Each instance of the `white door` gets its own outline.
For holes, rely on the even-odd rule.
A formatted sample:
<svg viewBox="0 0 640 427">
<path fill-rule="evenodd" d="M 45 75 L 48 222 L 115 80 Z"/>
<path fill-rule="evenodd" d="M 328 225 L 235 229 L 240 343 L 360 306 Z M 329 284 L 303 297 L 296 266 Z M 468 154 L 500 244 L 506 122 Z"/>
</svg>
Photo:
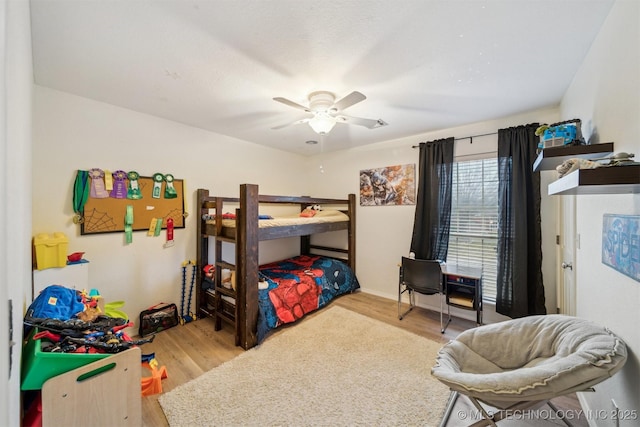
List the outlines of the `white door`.
<svg viewBox="0 0 640 427">
<path fill-rule="evenodd" d="M 576 315 L 576 309 L 575 256 L 577 236 L 576 227 L 576 196 L 572 195 L 560 196 L 559 211 L 559 226 L 560 238 L 559 257 L 557 265 L 558 273 L 558 285 L 557 296 L 559 313 L 569 315 Z"/>
</svg>

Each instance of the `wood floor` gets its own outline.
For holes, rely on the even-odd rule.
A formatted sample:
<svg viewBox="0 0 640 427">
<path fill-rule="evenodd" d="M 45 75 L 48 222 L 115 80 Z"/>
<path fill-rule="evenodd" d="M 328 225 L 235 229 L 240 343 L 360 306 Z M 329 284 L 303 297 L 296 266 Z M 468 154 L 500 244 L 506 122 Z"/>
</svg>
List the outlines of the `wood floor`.
<svg viewBox="0 0 640 427">
<path fill-rule="evenodd" d="M 241 348 L 235 346 L 231 326 L 224 325 L 222 331 L 214 331 L 213 322 L 208 317 L 158 333 L 153 343 L 144 344 L 141 348 L 143 354 L 154 353 L 159 365 L 166 367 L 168 376 L 162 383 L 164 393 L 197 377 L 243 352 Z M 472 321 L 454 318 L 444 334 L 440 334 L 439 314 L 417 307 L 401 321 L 397 318 L 397 302 L 362 292 L 353 294 L 342 296 L 331 303 L 412 332 L 443 344 L 456 337 L 461 332 L 476 325 Z M 157 400 L 160 394 L 142 397 L 143 425 L 148 427 L 169 426 Z M 461 419 L 460 414 L 473 414 L 471 404 L 462 396 L 454 408 L 448 427 L 455 427 L 471 424 Z M 522 420 L 504 420 L 498 426 L 540 426 L 563 425 L 559 420 Z M 577 414 L 580 407 L 577 397 L 573 396 L 554 399 L 553 403 L 562 410 Z M 589 424 L 583 419 L 571 419 L 572 425 L 579 427 Z M 143 369 L 142 376 L 148 376 L 148 372 Z M 275 332 L 282 333 L 286 327 Z M 307 317 L 315 316 L 317 312 Z"/>
</svg>

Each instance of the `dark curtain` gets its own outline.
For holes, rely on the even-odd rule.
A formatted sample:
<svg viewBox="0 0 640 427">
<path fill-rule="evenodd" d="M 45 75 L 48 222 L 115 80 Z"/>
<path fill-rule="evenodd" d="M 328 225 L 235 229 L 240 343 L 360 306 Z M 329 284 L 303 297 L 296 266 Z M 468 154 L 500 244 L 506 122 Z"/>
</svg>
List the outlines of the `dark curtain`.
<svg viewBox="0 0 640 427">
<path fill-rule="evenodd" d="M 499 215 L 498 224 L 498 247 L 496 312 L 514 318 L 537 314 L 546 314 L 543 282 L 542 277 L 541 221 L 540 208 L 541 201 L 539 172 L 533 172 L 533 164 L 536 158 L 536 150 L 538 139 L 535 134 L 538 123 L 498 130 Z"/>
<path fill-rule="evenodd" d="M 454 137 L 424 143 L 420 143 L 418 191 L 411 246 L 411 250 L 417 259 L 433 259 L 446 260 L 450 227 L 452 192 L 452 176 Z"/>
</svg>

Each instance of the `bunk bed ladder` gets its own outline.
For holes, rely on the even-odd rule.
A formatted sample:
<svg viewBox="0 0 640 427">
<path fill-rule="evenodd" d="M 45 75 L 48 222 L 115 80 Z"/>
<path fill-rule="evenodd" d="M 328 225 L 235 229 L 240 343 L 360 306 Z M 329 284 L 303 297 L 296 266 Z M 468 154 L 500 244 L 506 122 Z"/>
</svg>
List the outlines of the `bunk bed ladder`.
<svg viewBox="0 0 640 427">
<path fill-rule="evenodd" d="M 222 246 L 223 242 L 235 244 L 236 240 L 222 235 L 222 219 L 224 199 L 219 197 L 209 197 L 209 190 L 199 189 L 197 194 L 200 212 L 200 217 L 197 223 L 199 241 L 196 254 L 198 262 L 197 275 L 198 290 L 196 294 L 196 305 L 199 317 L 212 317 L 214 321 L 214 330 L 221 330 L 223 321 L 234 326 L 234 332 L 236 345 L 240 345 L 237 323 L 238 316 L 237 311 L 237 293 L 232 286 L 226 288 L 222 281 L 222 270 L 228 269 L 236 272 L 235 276 L 237 277 L 236 266 L 223 260 L 222 255 Z M 213 280 L 205 278 L 203 267 L 209 264 L 209 240 L 213 238 L 215 254 L 214 260 L 215 272 Z M 215 233 L 207 232 L 206 222 L 211 216 L 211 210 L 216 218 L 215 227 Z"/>
<path fill-rule="evenodd" d="M 205 231 L 206 218 L 212 205 L 210 202 L 203 202 L 209 195 L 208 190 L 198 189 L 199 213 L 197 224 L 198 243 L 196 251 L 196 256 L 198 267 L 196 270 L 196 281 L 197 285 L 196 298 L 196 308 L 197 318 L 207 317 L 212 315 L 212 311 L 214 296 L 213 292 L 214 284 L 204 274 L 203 269 L 208 263 L 208 251 L 209 241 Z"/>
<path fill-rule="evenodd" d="M 223 200 L 220 198 L 216 198 L 216 222 L 215 245 L 215 284 L 214 305 L 213 303 L 214 330 L 219 331 L 222 327 L 222 321 L 230 324 L 234 327 L 235 345 L 239 345 L 239 340 L 237 331 L 238 311 L 238 290 L 237 285 L 238 281 L 237 266 L 224 260 L 222 254 L 222 246 L 224 242 L 231 243 L 236 243 L 235 240 L 223 236 L 221 232 L 222 228 Z M 222 278 L 222 271 L 227 268 L 233 272 L 230 287 L 225 287 Z"/>
</svg>

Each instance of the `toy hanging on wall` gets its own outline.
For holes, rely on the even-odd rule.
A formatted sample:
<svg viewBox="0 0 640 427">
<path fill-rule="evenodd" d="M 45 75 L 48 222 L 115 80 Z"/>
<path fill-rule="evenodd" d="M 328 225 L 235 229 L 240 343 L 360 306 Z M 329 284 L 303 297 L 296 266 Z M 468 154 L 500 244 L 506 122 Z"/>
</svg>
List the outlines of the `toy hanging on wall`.
<svg viewBox="0 0 640 427">
<path fill-rule="evenodd" d="M 196 319 L 195 314 L 191 312 L 191 303 L 197 268 L 197 265 L 195 261 L 188 260 L 182 263 L 182 278 L 181 299 L 180 322 L 182 324 L 188 323 Z M 192 265 L 192 269 L 190 286 L 189 291 L 186 314 L 184 310 L 186 291 L 187 271 L 187 265 Z"/>
</svg>

